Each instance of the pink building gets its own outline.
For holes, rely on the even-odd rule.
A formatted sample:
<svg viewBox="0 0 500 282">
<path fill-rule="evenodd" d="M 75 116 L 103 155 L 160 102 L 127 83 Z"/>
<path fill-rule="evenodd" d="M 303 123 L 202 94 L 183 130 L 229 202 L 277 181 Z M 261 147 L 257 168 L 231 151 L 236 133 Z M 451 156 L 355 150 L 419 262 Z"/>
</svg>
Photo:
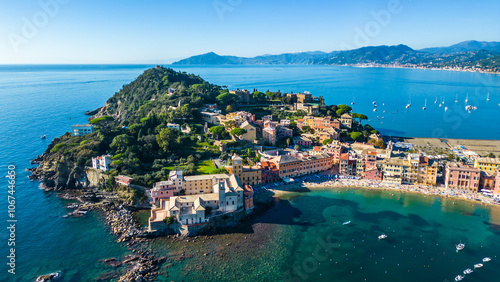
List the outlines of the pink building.
<svg viewBox="0 0 500 282">
<path fill-rule="evenodd" d="M 133 178 L 126 176 L 123 175 L 119 175 L 115 177 L 115 182 L 120 185 L 126 186 L 130 186 L 131 183 L 132 185 L 133 179 Z"/>
<path fill-rule="evenodd" d="M 311 146 L 312 144 L 312 140 L 306 137 L 298 136 L 298 137 L 293 138 L 295 145 L 304 146 Z"/>
<path fill-rule="evenodd" d="M 157 182 L 151 190 L 151 196 L 155 205 L 159 205 L 161 199 L 167 199 L 173 196 L 174 196 L 174 183 L 171 181 L 160 181 L 162 182 Z"/>
<path fill-rule="evenodd" d="M 269 127 L 265 127 L 262 132 L 263 138 L 266 142 L 267 141 L 273 145 L 275 145 L 277 139 L 276 130 L 274 127 L 268 126 Z"/>
<path fill-rule="evenodd" d="M 365 157 L 365 171 L 374 169 L 375 167 L 376 169 L 377 152 L 375 151 L 367 151 Z"/>
<path fill-rule="evenodd" d="M 277 132 L 278 138 L 289 137 L 291 138 L 293 135 L 293 130 L 287 127 L 282 126 L 278 126 L 278 134 Z"/>
<path fill-rule="evenodd" d="M 370 180 L 376 180 L 381 181 L 382 179 L 382 173 L 376 168 L 371 168 L 373 169 L 369 169 L 365 170 L 365 173 L 364 178 Z"/>
<path fill-rule="evenodd" d="M 496 174 L 495 181 L 492 191 L 492 192 L 495 196 L 500 195 L 500 168 L 496 170 Z"/>
<path fill-rule="evenodd" d="M 456 163 L 451 164 L 447 164 L 445 168 L 444 177 L 444 181 L 446 189 L 447 188 L 477 192 L 479 188 L 480 178 L 480 170 L 471 166 L 464 165 Z"/>
</svg>

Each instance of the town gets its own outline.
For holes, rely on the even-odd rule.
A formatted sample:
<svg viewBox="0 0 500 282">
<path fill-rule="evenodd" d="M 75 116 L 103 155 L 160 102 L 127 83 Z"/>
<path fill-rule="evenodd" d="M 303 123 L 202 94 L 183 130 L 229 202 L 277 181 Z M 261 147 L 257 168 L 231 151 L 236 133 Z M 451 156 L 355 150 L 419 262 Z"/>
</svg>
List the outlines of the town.
<svg viewBox="0 0 500 282">
<path fill-rule="evenodd" d="M 352 112 L 352 107 L 345 105 L 329 107 L 323 103 L 322 97 L 314 97 L 310 92 L 285 94 L 278 100 L 271 101 L 265 98 L 263 93 L 237 89 L 229 92 L 230 98 L 237 99 L 238 107 L 249 109 L 237 111 L 230 105 L 221 110 L 216 103 L 203 105 L 200 109 L 202 123 L 201 134 L 197 134 L 193 126 L 170 123 L 166 127 L 186 135 L 193 135 L 206 145 L 205 149 L 221 153 L 221 157 L 202 161 L 212 170 L 199 174 L 187 173 L 181 169 L 172 169 L 166 178 L 145 189 L 152 207 L 148 225 L 149 232 L 164 231 L 168 229 L 172 232 L 185 235 L 193 235 L 214 223 L 235 215 L 251 213 L 254 207 L 254 195 L 269 184 L 280 183 L 282 187 L 297 184 L 301 177 L 320 173 L 327 176 L 328 184 L 332 186 L 332 179 L 337 185 L 403 188 L 426 192 L 432 191 L 437 195 L 450 195 L 492 202 L 500 197 L 500 158 L 483 157 L 471 152 L 456 158 L 429 154 L 412 146 L 380 135 L 375 129 L 362 123 L 366 116 Z M 108 154 L 92 158 L 92 169 L 107 172 L 113 167 L 113 156 Z M 73 125 L 72 136 L 81 136 L 93 132 L 95 124 Z M 116 184 L 126 187 L 132 185 L 133 177 L 118 175 L 114 177 Z M 268 107 L 273 114 L 262 114 L 262 107 Z M 171 96 L 177 89 L 169 88 Z"/>
</svg>

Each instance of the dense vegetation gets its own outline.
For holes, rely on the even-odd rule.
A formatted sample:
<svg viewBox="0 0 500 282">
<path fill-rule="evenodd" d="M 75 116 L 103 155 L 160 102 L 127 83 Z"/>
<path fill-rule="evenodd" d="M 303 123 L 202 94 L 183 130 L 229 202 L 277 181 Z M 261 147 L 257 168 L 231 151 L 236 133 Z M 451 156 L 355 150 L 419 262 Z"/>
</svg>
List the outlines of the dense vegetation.
<svg viewBox="0 0 500 282">
<path fill-rule="evenodd" d="M 203 131 L 203 124 L 199 110 L 204 104 L 215 103 L 227 112 L 237 109 L 250 111 L 260 118 L 264 115 L 272 115 L 274 120 L 302 118 L 306 113 L 302 111 L 288 111 L 272 104 L 292 103 L 279 92 L 260 92 L 254 88 L 253 97 L 263 106 L 237 104 L 237 96 L 230 93 L 226 88 L 211 84 L 195 75 L 177 72 L 171 69 L 158 67 L 146 71 L 133 82 L 125 86 L 107 101 L 106 105 L 97 112 L 89 121 L 96 127 L 93 133 L 80 136 L 72 136 L 68 133 L 54 140 L 49 147 L 46 154 L 58 163 L 64 159 L 70 170 L 81 174 L 85 166 L 91 166 L 91 157 L 110 154 L 112 161 L 109 180 L 105 184 L 109 190 L 113 188 L 113 176 L 123 174 L 134 178 L 134 183 L 150 187 L 154 182 L 166 179 L 170 170 L 181 169 L 186 175 L 218 173 L 224 172 L 224 168 L 217 168 L 211 159 L 216 158 L 229 159 L 231 153 L 236 152 L 242 156 L 244 164 L 253 164 L 259 161 L 259 156 L 251 147 L 251 143 L 238 139 L 247 131 L 236 127 L 234 121 L 210 128 L 208 134 Z M 355 113 L 351 115 L 356 120 L 351 131 L 342 135 L 344 140 L 367 141 L 370 134 L 378 132 L 370 126 L 360 124 L 367 116 Z M 319 116 L 329 115 L 335 118 L 353 110 L 348 105 L 322 105 Z M 305 127 L 302 131 L 298 129 L 295 121 L 291 121 L 290 127 L 295 137 L 304 132 L 315 132 Z M 292 138 L 279 139 L 276 146 L 287 147 L 293 145 Z M 214 144 L 215 140 L 222 140 L 229 151 L 221 154 L 219 147 Z M 176 123 L 181 125 L 182 132 L 176 129 L 168 128 L 168 123 Z"/>
</svg>

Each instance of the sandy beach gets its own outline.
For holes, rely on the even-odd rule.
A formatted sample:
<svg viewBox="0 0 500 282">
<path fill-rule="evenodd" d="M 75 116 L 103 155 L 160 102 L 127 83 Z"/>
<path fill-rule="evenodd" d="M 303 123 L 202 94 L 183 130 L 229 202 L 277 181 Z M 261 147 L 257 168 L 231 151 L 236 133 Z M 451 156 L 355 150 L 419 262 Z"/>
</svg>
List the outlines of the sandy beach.
<svg viewBox="0 0 500 282">
<path fill-rule="evenodd" d="M 473 193 L 462 191 L 448 189 L 448 190 L 443 187 L 434 187 L 423 185 L 393 185 L 371 180 L 359 179 L 344 179 L 331 180 L 319 183 L 300 183 L 292 185 L 282 186 L 268 190 L 274 193 L 276 197 L 282 197 L 292 193 L 297 193 L 315 190 L 336 189 L 366 189 L 392 191 L 403 193 L 413 193 L 425 196 L 438 196 L 444 198 L 452 198 L 461 201 L 466 201 L 472 204 L 481 204 L 493 206 L 499 206 L 500 203 L 496 202 L 491 198 L 485 196 L 480 193 Z"/>
<path fill-rule="evenodd" d="M 493 152 L 496 156 L 500 155 L 500 140 L 484 140 L 464 139 L 432 138 L 401 138 L 406 142 L 422 147 L 426 146 L 430 146 L 438 148 L 445 150 L 448 150 L 458 145 L 461 145 L 472 151 L 473 151 L 484 157 Z M 447 141 L 443 143 L 441 140 Z"/>
</svg>

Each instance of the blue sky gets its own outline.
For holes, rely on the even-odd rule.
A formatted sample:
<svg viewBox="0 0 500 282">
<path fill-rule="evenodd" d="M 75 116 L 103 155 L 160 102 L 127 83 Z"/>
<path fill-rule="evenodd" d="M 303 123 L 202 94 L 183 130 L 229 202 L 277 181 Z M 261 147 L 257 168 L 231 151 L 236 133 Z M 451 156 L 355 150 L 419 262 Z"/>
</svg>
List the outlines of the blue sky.
<svg viewBox="0 0 500 282">
<path fill-rule="evenodd" d="M 251 56 L 315 50 L 328 51 L 358 48 L 364 46 L 405 44 L 415 49 L 451 45 L 465 40 L 500 41 L 500 0 L 480 0 L 476 1 L 454 0 L 433 1 L 427 0 L 342 1 L 250 0 L 190 0 L 180 1 L 164 0 L 130 1 L 27 0 L 23 1 L 0 1 L 0 64 L 79 63 L 167 63 L 177 59 L 212 51 L 225 55 Z"/>
</svg>

